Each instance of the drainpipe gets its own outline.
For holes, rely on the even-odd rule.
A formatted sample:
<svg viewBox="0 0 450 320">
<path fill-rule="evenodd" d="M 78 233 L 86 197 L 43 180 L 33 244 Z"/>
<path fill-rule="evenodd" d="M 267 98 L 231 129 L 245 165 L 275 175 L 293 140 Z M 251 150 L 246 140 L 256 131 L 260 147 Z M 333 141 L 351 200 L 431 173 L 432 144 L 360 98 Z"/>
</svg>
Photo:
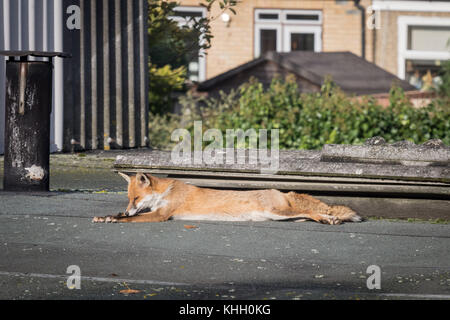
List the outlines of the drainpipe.
<svg viewBox="0 0 450 320">
<path fill-rule="evenodd" d="M 361 12 L 361 56 L 364 60 L 366 55 L 365 48 L 366 38 L 365 31 L 366 23 L 365 8 L 360 4 L 360 0 L 354 0 L 354 4 L 357 9 Z"/>
<path fill-rule="evenodd" d="M 90 63 L 91 71 L 91 149 L 98 149 L 98 123 L 97 119 L 98 115 L 98 91 L 97 87 L 98 83 L 97 71 L 98 67 L 97 62 L 98 61 L 97 56 L 97 18 L 96 1 L 90 1 L 90 21 L 91 51 Z"/>
<path fill-rule="evenodd" d="M 110 65 L 109 46 L 110 42 L 109 27 L 109 0 L 103 0 L 103 66 L 103 106 L 103 120 L 104 118 L 103 127 L 103 150 L 110 150 L 110 144 L 108 143 L 108 139 L 111 139 L 110 128 L 111 119 L 110 118 L 110 71 L 109 67 Z"/>
<path fill-rule="evenodd" d="M 127 50 L 128 58 L 127 56 L 128 66 L 128 107 L 128 146 L 132 148 L 136 146 L 136 132 L 135 128 L 136 126 L 135 119 L 136 115 L 135 110 L 134 71 L 134 42 L 133 44 L 134 30 L 133 25 L 134 21 L 133 10 L 133 1 L 126 1 L 127 5 L 126 11 L 127 13 Z"/>
<path fill-rule="evenodd" d="M 55 151 L 63 151 L 63 133 L 64 110 L 63 87 L 64 78 L 63 77 L 63 63 L 62 58 L 55 57 L 54 62 L 54 91 L 55 95 L 54 106 L 54 120 L 55 130 L 54 137 L 57 150 Z M 63 51 L 63 5 L 62 1 L 54 1 L 54 51 L 61 52 Z"/>
<path fill-rule="evenodd" d="M 121 0 L 115 0 L 114 5 L 114 12 L 115 34 L 115 59 L 116 67 L 115 65 L 116 81 L 115 85 L 116 103 L 116 142 L 119 148 L 123 148 L 123 104 L 122 97 L 123 99 L 122 90 L 122 55 L 121 50 L 122 46 L 121 21 Z"/>
<path fill-rule="evenodd" d="M 86 31 L 84 27 L 85 25 L 85 16 L 84 18 L 85 10 L 85 0 L 80 0 L 80 13 L 81 11 L 80 20 L 80 26 L 81 24 L 80 33 L 80 139 L 79 144 L 82 149 L 87 149 L 86 128 L 86 96 L 85 92 L 86 84 L 85 78 L 86 76 L 85 72 L 86 68 L 86 51 L 85 49 Z M 77 144 L 74 139 L 73 144 Z"/>
</svg>

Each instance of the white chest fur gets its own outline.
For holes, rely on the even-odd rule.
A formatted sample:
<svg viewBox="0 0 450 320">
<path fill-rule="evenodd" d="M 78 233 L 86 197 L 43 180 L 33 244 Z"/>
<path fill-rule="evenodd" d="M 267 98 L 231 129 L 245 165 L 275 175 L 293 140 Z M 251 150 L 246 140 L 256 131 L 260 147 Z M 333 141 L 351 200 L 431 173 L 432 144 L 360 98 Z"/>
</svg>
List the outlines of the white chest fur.
<svg viewBox="0 0 450 320">
<path fill-rule="evenodd" d="M 165 206 L 170 202 L 164 198 L 169 194 L 171 188 L 168 188 L 165 192 L 161 193 L 158 193 L 154 192 L 145 196 L 142 200 L 138 202 L 135 209 L 131 210 L 128 212 L 129 216 L 132 216 L 146 209 L 151 209 L 151 211 L 154 211 Z"/>
</svg>

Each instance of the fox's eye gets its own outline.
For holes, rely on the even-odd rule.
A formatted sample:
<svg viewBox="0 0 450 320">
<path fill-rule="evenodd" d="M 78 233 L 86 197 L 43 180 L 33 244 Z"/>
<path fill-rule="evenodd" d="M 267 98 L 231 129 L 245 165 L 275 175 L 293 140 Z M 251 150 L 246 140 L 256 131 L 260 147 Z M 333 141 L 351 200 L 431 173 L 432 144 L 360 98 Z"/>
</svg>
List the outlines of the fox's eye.
<svg viewBox="0 0 450 320">
<path fill-rule="evenodd" d="M 133 201 L 136 202 L 138 198 L 139 197 L 135 197 Z"/>
</svg>

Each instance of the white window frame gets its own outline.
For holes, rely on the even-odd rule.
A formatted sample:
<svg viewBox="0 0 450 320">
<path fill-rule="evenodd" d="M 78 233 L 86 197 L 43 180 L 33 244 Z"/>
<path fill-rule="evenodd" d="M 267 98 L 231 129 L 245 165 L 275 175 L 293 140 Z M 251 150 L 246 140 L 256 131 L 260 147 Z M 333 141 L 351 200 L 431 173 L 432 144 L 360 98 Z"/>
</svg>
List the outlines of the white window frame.
<svg viewBox="0 0 450 320">
<path fill-rule="evenodd" d="M 450 59 L 450 52 L 434 51 L 430 51 L 408 50 L 408 28 L 411 26 L 427 26 L 431 27 L 446 26 L 450 26 L 450 18 L 431 17 L 415 16 L 399 16 L 397 20 L 398 43 L 397 64 L 397 76 L 401 79 L 405 79 L 406 75 L 405 64 L 407 59 L 422 60 L 446 60 Z"/>
<path fill-rule="evenodd" d="M 202 82 L 202 81 L 206 80 L 206 55 L 204 50 L 200 48 L 199 55 L 199 77 L 198 82 Z M 202 18 L 205 18 L 207 14 L 206 8 L 200 7 L 179 6 L 174 8 L 174 12 L 180 11 L 191 12 L 202 12 Z M 177 22 L 179 26 L 183 26 L 189 23 L 186 18 L 177 16 L 170 16 L 169 18 Z M 204 41 L 203 35 L 201 35 L 199 40 L 199 44 L 202 45 Z"/>
<path fill-rule="evenodd" d="M 423 51 L 413 50 L 408 50 L 408 28 L 411 26 L 430 26 L 434 27 L 439 26 L 450 26 L 450 18 L 414 16 L 399 16 L 397 21 L 398 25 L 398 60 L 397 74 L 399 78 L 404 79 L 406 78 L 405 64 L 407 59 L 422 60 L 450 60 L 450 52 Z"/>
<path fill-rule="evenodd" d="M 253 21 L 260 23 L 280 23 L 282 18 L 282 10 L 274 9 L 256 9 L 255 12 L 255 20 Z M 259 16 L 260 13 L 267 14 L 276 14 L 278 15 L 278 19 L 277 20 L 271 19 L 260 19 Z"/>
<path fill-rule="evenodd" d="M 314 52 L 322 52 L 322 43 L 321 38 L 322 28 L 319 26 L 313 26 L 293 25 L 289 25 L 284 27 L 283 32 L 284 42 L 283 40 L 284 48 L 283 52 L 291 52 L 291 33 L 297 33 L 314 34 Z"/>
<path fill-rule="evenodd" d="M 322 25 L 322 12 L 318 10 L 283 10 L 282 13 L 282 22 L 286 24 L 292 24 L 299 25 L 297 24 L 314 25 Z M 286 16 L 290 14 L 311 15 L 318 15 L 319 20 L 288 20 Z"/>
<path fill-rule="evenodd" d="M 300 33 L 314 33 L 314 51 L 318 52 L 322 51 L 322 27 L 323 15 L 322 11 L 318 10 L 264 9 L 255 9 L 254 14 L 254 57 L 257 58 L 261 56 L 260 48 L 261 46 L 260 30 L 277 30 L 277 52 L 290 52 L 290 34 L 294 31 Z M 287 20 L 287 14 L 303 14 L 318 15 L 319 19 L 317 20 Z M 269 14 L 278 14 L 278 20 L 260 19 L 258 15 L 262 13 Z"/>
<path fill-rule="evenodd" d="M 447 0 L 435 1 L 428 1 L 430 0 L 422 1 L 406 1 L 402 0 L 400 1 L 396 0 L 396 1 L 373 0 L 372 5 L 372 10 L 397 11 L 405 11 L 428 12 L 450 12 L 450 4 Z"/>
<path fill-rule="evenodd" d="M 261 30 L 276 30 L 277 34 L 276 43 L 276 51 L 281 53 L 282 49 L 282 28 L 280 24 L 266 23 L 265 24 L 261 24 L 255 25 L 255 45 L 254 49 L 255 53 L 255 57 L 260 57 L 261 53 L 260 51 L 261 45 Z"/>
<path fill-rule="evenodd" d="M 180 11 L 202 13 L 202 18 L 206 17 L 207 12 L 206 8 L 200 7 L 179 6 L 178 6 L 173 9 L 174 12 Z M 186 24 L 186 20 L 184 17 L 176 16 L 169 16 L 169 18 L 175 21 Z"/>
</svg>

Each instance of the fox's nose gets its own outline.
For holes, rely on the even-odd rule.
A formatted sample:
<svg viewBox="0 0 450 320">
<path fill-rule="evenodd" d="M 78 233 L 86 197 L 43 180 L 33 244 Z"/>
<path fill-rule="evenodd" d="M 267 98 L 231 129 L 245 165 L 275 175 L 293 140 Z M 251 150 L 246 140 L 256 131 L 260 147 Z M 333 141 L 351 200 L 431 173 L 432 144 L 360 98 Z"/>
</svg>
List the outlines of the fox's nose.
<svg viewBox="0 0 450 320">
<path fill-rule="evenodd" d="M 127 216 L 132 216 L 136 214 L 137 213 L 137 209 L 135 208 L 130 209 L 132 210 L 126 210 L 124 214 Z"/>
</svg>

